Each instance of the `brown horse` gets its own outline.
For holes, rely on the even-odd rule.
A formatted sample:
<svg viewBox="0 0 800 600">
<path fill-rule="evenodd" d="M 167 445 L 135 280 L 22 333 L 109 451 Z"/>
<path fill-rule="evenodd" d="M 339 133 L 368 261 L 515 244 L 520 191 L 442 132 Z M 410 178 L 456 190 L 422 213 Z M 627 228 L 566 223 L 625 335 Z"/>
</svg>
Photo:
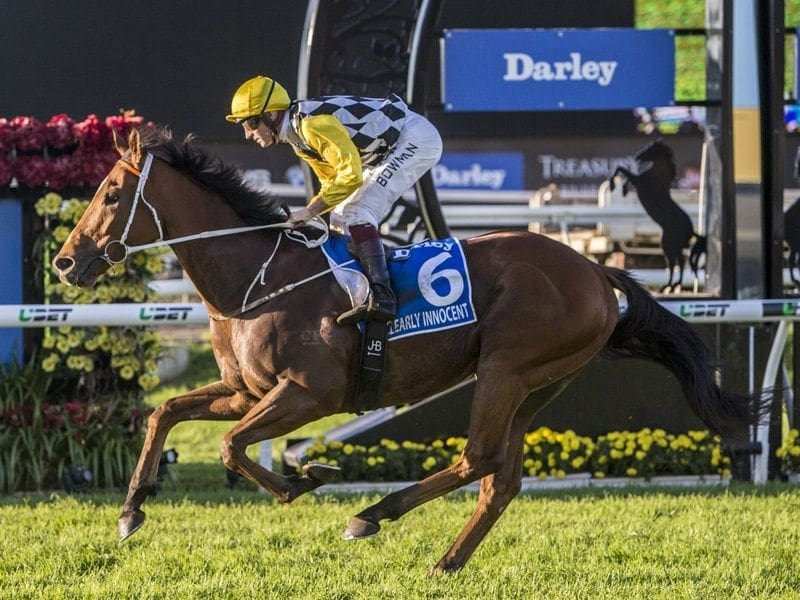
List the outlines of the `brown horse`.
<svg viewBox="0 0 800 600">
<path fill-rule="evenodd" d="M 119 521 L 120 539 L 125 539 L 145 522 L 141 505 L 154 488 L 159 461 L 169 429 L 181 421 L 202 419 L 239 421 L 223 438 L 220 452 L 225 465 L 260 485 L 285 504 L 332 479 L 332 468 L 308 464 L 301 475 L 283 476 L 262 468 L 245 455 L 248 445 L 286 434 L 328 414 L 353 411 L 353 382 L 360 337 L 357 327 L 338 325 L 335 317 L 350 306 L 348 296 L 328 274 L 293 288 L 292 284 L 329 268 L 321 251 L 282 239 L 287 235 L 286 215 L 274 199 L 245 188 L 238 173 L 190 142 L 174 142 L 166 129 L 144 133 L 132 132 L 126 142 L 116 141 L 121 156 L 53 262 L 63 283 L 91 286 L 100 274 L 131 252 L 162 237 L 169 243 L 209 309 L 213 348 L 222 380 L 168 400 L 151 414 L 144 444 Z M 462 567 L 521 487 L 523 438 L 536 412 L 563 390 L 573 377 L 598 353 L 649 358 L 664 364 L 681 384 L 690 407 L 713 430 L 726 435 L 753 421 L 752 399 L 722 392 L 715 382 L 711 354 L 695 330 L 661 306 L 623 271 L 594 264 L 568 247 L 535 234 L 506 232 L 480 236 L 462 242 L 472 281 L 476 324 L 390 341 L 380 406 L 405 404 L 426 398 L 475 374 L 477 379 L 466 446 L 457 463 L 385 498 L 352 518 L 343 536 L 350 540 L 377 534 L 382 519 L 396 520 L 414 507 L 481 479 L 477 510 L 455 542 L 434 569 L 452 572 Z M 254 277 L 264 276 L 270 290 L 292 289 L 241 313 L 243 300 Z M 194 235 L 209 230 L 241 228 L 262 223 L 268 227 L 219 237 Z M 628 308 L 621 318 L 615 288 L 627 296 Z M 265 275 L 262 268 L 266 256 L 273 256 Z"/>
</svg>

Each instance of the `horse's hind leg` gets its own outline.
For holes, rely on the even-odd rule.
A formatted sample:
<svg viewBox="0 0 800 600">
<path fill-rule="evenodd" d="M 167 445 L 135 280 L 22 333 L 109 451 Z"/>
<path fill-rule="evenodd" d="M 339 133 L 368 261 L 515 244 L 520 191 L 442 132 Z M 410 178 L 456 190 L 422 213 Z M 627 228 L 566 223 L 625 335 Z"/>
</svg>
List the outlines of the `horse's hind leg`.
<svg viewBox="0 0 800 600">
<path fill-rule="evenodd" d="M 136 467 L 130 479 L 128 494 L 118 524 L 120 542 L 130 536 L 144 524 L 145 514 L 140 508 L 145 499 L 154 492 L 159 464 L 168 433 L 178 423 L 188 420 L 237 420 L 247 411 L 246 402 L 233 402 L 240 398 L 236 393 L 221 382 L 216 382 L 171 399 L 165 402 L 150 415 L 144 444 Z"/>
<path fill-rule="evenodd" d="M 358 539 L 376 534 L 380 528 L 379 522 L 384 519 L 394 520 L 422 504 L 499 470 L 505 458 L 511 421 L 518 408 L 528 394 L 530 388 L 525 389 L 521 381 L 510 378 L 505 370 L 487 370 L 484 375 L 479 372 L 473 401 L 470 427 L 465 448 L 457 462 L 411 486 L 388 495 L 374 505 L 366 509 L 351 519 L 343 535 L 344 539 Z"/>
<path fill-rule="evenodd" d="M 660 293 L 672 293 L 676 287 L 682 284 L 683 273 L 684 269 L 683 256 L 678 257 L 670 256 L 667 257 L 667 269 L 669 273 L 669 278 L 667 283 L 659 289 Z M 677 278 L 676 275 L 676 269 L 677 271 Z"/>
<path fill-rule="evenodd" d="M 477 508 L 455 542 L 434 568 L 432 572 L 451 572 L 461 569 L 511 501 L 519 492 L 521 488 L 523 453 L 523 439 L 536 413 L 566 387 L 572 377 L 548 386 L 531 394 L 517 412 L 512 423 L 505 462 L 499 471 L 482 479 Z"/>
</svg>

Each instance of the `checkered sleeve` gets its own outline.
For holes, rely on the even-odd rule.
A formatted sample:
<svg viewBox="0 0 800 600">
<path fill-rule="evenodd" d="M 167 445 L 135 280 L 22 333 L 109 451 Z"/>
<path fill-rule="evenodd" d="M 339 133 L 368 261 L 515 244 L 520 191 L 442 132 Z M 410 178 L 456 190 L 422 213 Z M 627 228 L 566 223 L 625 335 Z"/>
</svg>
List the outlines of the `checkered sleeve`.
<svg viewBox="0 0 800 600">
<path fill-rule="evenodd" d="M 310 147 L 321 156 L 324 162 L 306 159 L 320 180 L 321 186 L 320 194 L 324 202 L 332 207 L 345 199 L 363 184 L 362 164 L 360 154 L 344 127 L 335 117 L 328 115 L 319 115 L 303 119 L 301 126 L 301 134 Z"/>
</svg>

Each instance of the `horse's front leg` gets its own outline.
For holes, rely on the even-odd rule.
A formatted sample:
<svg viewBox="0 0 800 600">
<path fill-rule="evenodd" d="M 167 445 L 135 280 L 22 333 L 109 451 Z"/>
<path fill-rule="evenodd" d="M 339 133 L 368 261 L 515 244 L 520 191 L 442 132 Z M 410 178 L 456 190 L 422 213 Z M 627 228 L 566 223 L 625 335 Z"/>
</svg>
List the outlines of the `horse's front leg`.
<svg viewBox="0 0 800 600">
<path fill-rule="evenodd" d="M 246 448 L 252 444 L 287 434 L 308 423 L 331 414 L 331 410 L 324 407 L 308 390 L 289 379 L 283 379 L 258 402 L 222 440 L 221 451 L 222 460 L 226 467 L 244 476 L 265 489 L 282 503 L 289 503 L 298 496 L 328 482 L 339 472 L 338 468 L 317 464 L 309 464 L 304 467 L 302 476 L 295 475 L 287 477 L 279 475 L 262 467 L 247 457 Z"/>
<path fill-rule="evenodd" d="M 199 388 L 166 401 L 149 416 L 147 432 L 137 465 L 130 479 L 128 494 L 119 520 L 118 527 L 120 541 L 126 539 L 144 524 L 145 514 L 140 508 L 146 497 L 154 493 L 159 464 L 168 433 L 177 423 L 188 420 L 237 420 L 254 404 L 245 400 L 220 381 Z"/>
</svg>

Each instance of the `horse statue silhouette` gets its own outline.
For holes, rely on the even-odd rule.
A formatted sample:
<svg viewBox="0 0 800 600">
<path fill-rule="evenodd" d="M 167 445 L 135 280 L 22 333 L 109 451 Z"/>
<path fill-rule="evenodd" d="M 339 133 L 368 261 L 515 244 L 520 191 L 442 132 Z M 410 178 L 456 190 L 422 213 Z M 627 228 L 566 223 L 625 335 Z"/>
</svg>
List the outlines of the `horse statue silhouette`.
<svg viewBox="0 0 800 600">
<path fill-rule="evenodd" d="M 795 269 L 800 270 L 800 196 L 784 213 L 784 237 L 789 249 L 789 252 L 787 260 L 790 277 L 795 286 L 800 287 L 800 278 L 795 276 Z M 796 180 L 800 181 L 800 147 L 795 157 L 793 174 Z"/>
<path fill-rule="evenodd" d="M 661 246 L 669 272 L 668 282 L 660 288 L 660 292 L 671 293 L 682 284 L 686 256 L 685 252 L 693 238 L 695 240 L 689 252 L 689 264 L 697 278 L 700 261 L 706 251 L 706 237 L 695 232 L 690 217 L 674 200 L 671 195 L 671 183 L 676 178 L 677 169 L 672 149 L 660 140 L 655 140 L 646 146 L 635 155 L 638 168 L 638 175 L 619 165 L 608 180 L 611 192 L 616 188 L 615 178 L 622 173 L 626 179 L 622 186 L 623 195 L 627 195 L 631 184 L 636 188 L 639 199 L 645 211 L 662 229 Z"/>
</svg>

